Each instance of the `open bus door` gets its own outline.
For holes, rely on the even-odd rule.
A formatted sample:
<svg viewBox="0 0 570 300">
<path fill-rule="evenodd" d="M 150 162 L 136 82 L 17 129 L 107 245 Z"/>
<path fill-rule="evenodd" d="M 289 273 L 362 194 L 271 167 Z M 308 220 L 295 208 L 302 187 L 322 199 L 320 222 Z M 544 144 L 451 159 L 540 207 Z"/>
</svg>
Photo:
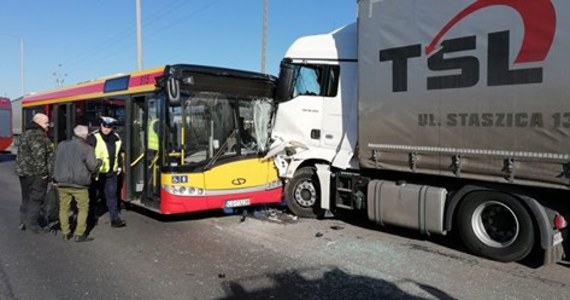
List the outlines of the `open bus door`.
<svg viewBox="0 0 570 300">
<path fill-rule="evenodd" d="M 56 145 L 65 140 L 70 139 L 73 135 L 73 129 L 72 124 L 74 123 L 72 111 L 72 103 L 65 103 L 63 104 L 55 104 L 52 111 L 52 115 L 51 119 L 53 124 L 53 141 L 55 145 Z"/>
<path fill-rule="evenodd" d="M 160 175 L 159 168 L 161 162 L 159 158 L 160 143 L 158 126 L 160 126 L 159 119 L 159 100 L 148 95 L 134 97 L 131 102 L 131 112 L 129 115 L 128 126 L 126 126 L 128 143 L 127 148 L 127 161 L 128 163 L 126 175 L 127 195 L 127 200 L 146 207 L 152 210 L 159 211 L 160 201 Z"/>
</svg>

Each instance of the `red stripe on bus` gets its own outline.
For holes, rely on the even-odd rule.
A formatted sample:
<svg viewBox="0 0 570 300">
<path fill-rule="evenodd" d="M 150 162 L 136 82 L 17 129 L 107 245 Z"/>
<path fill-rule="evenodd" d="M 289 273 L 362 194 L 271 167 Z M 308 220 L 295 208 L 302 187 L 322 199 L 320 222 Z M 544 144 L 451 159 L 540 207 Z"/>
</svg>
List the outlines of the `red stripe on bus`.
<svg viewBox="0 0 570 300">
<path fill-rule="evenodd" d="M 105 81 L 101 81 L 96 83 L 75 87 L 71 87 L 64 90 L 58 90 L 37 95 L 32 95 L 23 99 L 23 104 L 28 104 L 32 102 L 49 100 L 53 100 L 61 98 L 91 94 L 98 93 L 103 93 Z M 129 89 L 132 88 L 156 84 L 156 77 L 163 75 L 163 71 L 161 70 L 153 73 L 143 74 L 135 76 L 131 76 L 129 80 Z M 129 91 L 123 91 L 126 93 Z"/>
<path fill-rule="evenodd" d="M 54 91 L 39 95 L 33 95 L 24 99 L 22 104 L 27 104 L 31 102 L 60 98 L 80 95 L 101 92 L 103 92 L 104 82 L 99 82 L 99 83 L 77 87 L 64 90 Z"/>
</svg>

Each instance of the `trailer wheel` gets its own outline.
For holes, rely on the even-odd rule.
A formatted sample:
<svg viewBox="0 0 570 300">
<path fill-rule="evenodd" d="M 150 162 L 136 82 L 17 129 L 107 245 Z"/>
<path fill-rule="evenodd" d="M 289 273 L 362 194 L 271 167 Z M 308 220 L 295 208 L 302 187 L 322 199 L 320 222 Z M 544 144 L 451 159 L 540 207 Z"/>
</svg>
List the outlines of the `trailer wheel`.
<svg viewBox="0 0 570 300">
<path fill-rule="evenodd" d="M 322 210 L 319 208 L 320 204 L 320 185 L 314 168 L 310 167 L 304 167 L 295 172 L 294 177 L 287 182 L 285 188 L 285 197 L 288 208 L 297 216 L 305 218 L 317 218 L 322 214 Z"/>
<path fill-rule="evenodd" d="M 462 239 L 467 247 L 473 252 L 478 255 L 505 262 L 518 261 L 527 256 L 531 251 L 534 245 L 535 235 L 532 218 L 524 206 L 512 196 L 502 193 L 484 191 L 486 192 L 475 192 L 467 195 L 460 205 L 458 213 L 458 228 Z"/>
</svg>

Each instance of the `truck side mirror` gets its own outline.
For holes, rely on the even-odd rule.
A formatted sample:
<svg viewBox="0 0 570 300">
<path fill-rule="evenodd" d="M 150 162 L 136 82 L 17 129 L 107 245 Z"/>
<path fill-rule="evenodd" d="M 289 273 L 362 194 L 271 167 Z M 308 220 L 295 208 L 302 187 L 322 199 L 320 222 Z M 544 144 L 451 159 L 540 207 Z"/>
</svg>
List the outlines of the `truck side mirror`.
<svg viewBox="0 0 570 300">
<path fill-rule="evenodd" d="M 293 94 L 293 84 L 295 71 L 292 65 L 286 63 L 282 63 L 281 66 L 278 83 L 276 91 L 275 100 L 279 103 L 287 101 L 291 99 Z"/>
</svg>

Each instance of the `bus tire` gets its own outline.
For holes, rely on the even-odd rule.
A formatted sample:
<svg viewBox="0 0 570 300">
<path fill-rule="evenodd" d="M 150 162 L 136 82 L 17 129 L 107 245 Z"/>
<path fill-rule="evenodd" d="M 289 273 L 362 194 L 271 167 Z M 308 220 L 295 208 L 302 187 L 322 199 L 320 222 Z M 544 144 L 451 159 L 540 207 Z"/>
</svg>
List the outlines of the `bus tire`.
<svg viewBox="0 0 570 300">
<path fill-rule="evenodd" d="M 517 261 L 521 260 L 529 254 L 534 246 L 535 240 L 535 233 L 532 219 L 527 209 L 514 197 L 504 193 L 487 191 L 469 193 L 461 202 L 458 212 L 458 230 L 465 245 L 475 254 L 495 260 L 505 262 Z"/>
<path fill-rule="evenodd" d="M 316 218 L 322 216 L 322 209 L 320 209 L 320 186 L 318 178 L 314 168 L 310 167 L 303 167 L 295 172 L 294 177 L 287 182 L 285 186 L 285 197 L 288 208 L 294 214 L 299 217 L 306 218 Z"/>
</svg>

